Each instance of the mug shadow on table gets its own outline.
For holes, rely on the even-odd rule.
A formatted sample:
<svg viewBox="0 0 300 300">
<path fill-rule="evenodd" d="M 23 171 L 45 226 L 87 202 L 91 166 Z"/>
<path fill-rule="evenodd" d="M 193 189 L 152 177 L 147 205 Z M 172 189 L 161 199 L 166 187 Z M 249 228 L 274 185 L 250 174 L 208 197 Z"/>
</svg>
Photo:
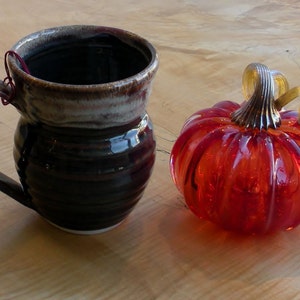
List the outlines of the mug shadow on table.
<svg viewBox="0 0 300 300">
<path fill-rule="evenodd" d="M 133 294 L 137 295 L 144 293 L 151 295 L 152 293 L 144 279 L 143 272 L 131 259 L 132 252 L 137 250 L 140 240 L 142 226 L 121 225 L 112 231 L 100 235 L 84 236 L 69 234 L 50 225 L 39 216 L 33 214 L 24 218 L 17 231 L 13 231 L 0 248 L 0 257 L 2 261 L 6 261 L 6 271 L 2 274 L 0 296 L 12 295 L 12 299 L 23 299 L 24 296 L 38 299 L 39 295 L 44 295 L 46 300 L 48 296 L 55 295 L 60 296 L 64 299 L 71 299 L 75 295 L 81 299 L 94 299 L 111 298 L 114 293 L 122 292 L 125 297 Z M 129 226 L 130 235 L 127 231 Z"/>
</svg>

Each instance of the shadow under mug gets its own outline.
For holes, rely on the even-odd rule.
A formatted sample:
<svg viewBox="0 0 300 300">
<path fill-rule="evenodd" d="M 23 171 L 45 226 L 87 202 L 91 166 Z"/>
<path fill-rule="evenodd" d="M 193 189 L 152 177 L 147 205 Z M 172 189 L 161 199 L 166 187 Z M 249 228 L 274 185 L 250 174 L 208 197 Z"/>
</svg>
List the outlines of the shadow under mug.
<svg viewBox="0 0 300 300">
<path fill-rule="evenodd" d="M 0 190 L 25 205 L 33 209 L 51 223 L 70 232 L 87 234 L 100 232 L 116 226 L 128 215 L 142 196 L 151 174 L 155 158 L 155 140 L 151 121 L 146 111 L 146 107 L 153 79 L 158 68 L 157 52 L 149 42 L 135 34 L 120 29 L 98 26 L 76 25 L 46 29 L 29 35 L 15 44 L 10 51 L 19 57 L 10 54 L 7 58 L 7 70 L 14 84 L 0 83 L 0 92 L 4 95 L 9 95 L 8 102 L 17 108 L 21 116 L 15 133 L 14 144 L 14 158 L 21 185 L 2 173 L 0 177 Z"/>
</svg>

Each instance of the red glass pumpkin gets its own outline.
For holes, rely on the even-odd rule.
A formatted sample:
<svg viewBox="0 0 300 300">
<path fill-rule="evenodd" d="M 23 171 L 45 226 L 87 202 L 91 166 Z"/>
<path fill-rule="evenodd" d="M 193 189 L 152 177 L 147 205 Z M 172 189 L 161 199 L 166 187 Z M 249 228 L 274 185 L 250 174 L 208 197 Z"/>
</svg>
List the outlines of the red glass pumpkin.
<svg viewBox="0 0 300 300">
<path fill-rule="evenodd" d="M 298 122 L 298 113 L 294 111 L 285 111 L 279 112 L 279 108 L 289 100 L 295 97 L 295 90 L 288 92 L 280 99 L 274 102 L 274 74 L 265 66 L 258 64 L 252 64 L 245 70 L 244 79 L 249 82 L 250 72 L 253 79 L 249 86 L 255 90 L 250 100 L 241 105 L 230 101 L 219 102 L 211 108 L 201 110 L 192 115 L 185 123 L 179 136 L 175 143 L 171 152 L 170 163 L 172 177 L 179 190 L 184 196 L 187 204 L 193 213 L 201 218 L 209 220 L 228 230 L 253 234 L 264 233 L 282 229 L 290 229 L 300 224 L 300 126 Z"/>
</svg>

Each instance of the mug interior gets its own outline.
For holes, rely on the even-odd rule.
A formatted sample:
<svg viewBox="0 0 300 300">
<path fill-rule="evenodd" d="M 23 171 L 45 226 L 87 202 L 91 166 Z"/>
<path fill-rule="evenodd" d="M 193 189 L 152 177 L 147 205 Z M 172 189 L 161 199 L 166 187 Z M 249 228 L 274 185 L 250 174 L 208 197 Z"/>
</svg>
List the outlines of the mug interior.
<svg viewBox="0 0 300 300">
<path fill-rule="evenodd" d="M 57 40 L 49 41 L 41 47 L 37 48 L 24 58 L 31 75 L 40 79 L 56 83 L 78 85 L 102 84 L 121 80 L 133 76 L 146 68 L 152 60 L 152 52 L 145 46 L 131 39 L 121 39 L 110 33 L 104 32 L 91 37 L 81 37 L 64 40 Z"/>
</svg>

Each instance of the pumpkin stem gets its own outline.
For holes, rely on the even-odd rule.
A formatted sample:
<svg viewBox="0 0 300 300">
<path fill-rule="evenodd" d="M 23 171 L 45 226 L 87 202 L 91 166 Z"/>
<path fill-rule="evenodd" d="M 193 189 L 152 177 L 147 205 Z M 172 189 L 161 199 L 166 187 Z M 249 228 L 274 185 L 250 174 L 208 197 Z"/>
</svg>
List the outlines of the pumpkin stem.
<svg viewBox="0 0 300 300">
<path fill-rule="evenodd" d="M 300 87 L 295 87 L 289 90 L 278 98 L 275 102 L 275 105 L 278 110 L 280 110 L 286 105 L 296 98 L 300 96 Z"/>
<path fill-rule="evenodd" d="M 243 82 L 242 80 L 244 94 L 248 100 L 243 106 L 234 112 L 233 112 L 231 117 L 233 122 L 246 128 L 256 128 L 260 130 L 265 129 L 266 131 L 269 127 L 274 128 L 280 126 L 281 121 L 278 108 L 280 107 L 283 100 L 276 104 L 275 103 L 275 87 L 274 83 L 276 83 L 276 96 L 282 97 L 286 100 L 288 97 L 284 98 L 283 96 L 287 94 L 288 84 L 286 79 L 283 74 L 277 71 L 271 71 L 269 68 L 262 64 L 256 63 L 252 63 L 246 67 L 243 76 Z"/>
</svg>

